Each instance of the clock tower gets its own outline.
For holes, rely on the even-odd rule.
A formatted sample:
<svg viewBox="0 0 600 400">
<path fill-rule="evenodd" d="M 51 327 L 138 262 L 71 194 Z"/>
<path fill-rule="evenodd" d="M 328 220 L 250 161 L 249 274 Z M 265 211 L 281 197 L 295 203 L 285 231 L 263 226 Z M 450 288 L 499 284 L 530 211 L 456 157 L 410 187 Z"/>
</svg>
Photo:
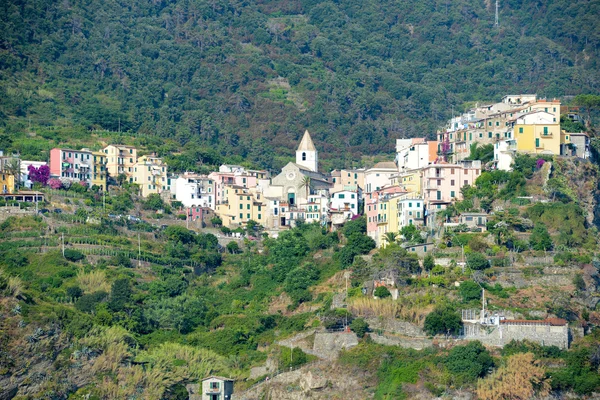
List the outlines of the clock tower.
<svg viewBox="0 0 600 400">
<path fill-rule="evenodd" d="M 318 153 L 309 134 L 308 130 L 306 130 L 298 148 L 296 152 L 296 164 L 297 164 L 314 172 L 318 172 Z"/>
</svg>

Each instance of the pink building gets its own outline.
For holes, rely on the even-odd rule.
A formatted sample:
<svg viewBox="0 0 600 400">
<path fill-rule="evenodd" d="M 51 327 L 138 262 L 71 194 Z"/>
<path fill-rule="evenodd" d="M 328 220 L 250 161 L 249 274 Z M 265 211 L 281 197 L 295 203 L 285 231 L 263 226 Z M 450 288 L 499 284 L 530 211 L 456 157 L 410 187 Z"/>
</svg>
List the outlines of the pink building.
<svg viewBox="0 0 600 400">
<path fill-rule="evenodd" d="M 214 181 L 215 187 L 215 199 L 217 205 L 226 200 L 225 191 L 228 185 L 233 185 L 245 188 L 255 188 L 258 184 L 259 180 L 268 178 L 268 171 L 246 170 L 243 167 L 227 165 L 220 166 L 219 172 L 212 172 L 207 176 Z"/>
<path fill-rule="evenodd" d="M 50 170 L 51 176 L 76 182 L 82 181 L 91 184 L 91 172 L 93 169 L 93 163 L 94 159 L 91 151 L 83 149 L 84 150 L 78 150 L 54 148 L 50 152 Z"/>
<path fill-rule="evenodd" d="M 364 211 L 367 218 L 367 235 L 377 241 L 378 229 L 378 206 L 383 198 L 390 195 L 400 193 L 405 193 L 405 190 L 398 186 L 392 186 L 388 187 L 385 187 L 379 190 L 365 194 L 365 200 Z"/>
<path fill-rule="evenodd" d="M 476 160 L 474 161 L 461 161 L 455 164 L 443 162 L 429 165 L 423 169 L 423 177 L 422 181 L 424 201 L 428 209 L 436 208 L 441 209 L 456 200 L 462 200 L 462 196 L 461 189 L 467 185 L 474 185 L 475 181 L 481 174 L 481 161 Z"/>
</svg>

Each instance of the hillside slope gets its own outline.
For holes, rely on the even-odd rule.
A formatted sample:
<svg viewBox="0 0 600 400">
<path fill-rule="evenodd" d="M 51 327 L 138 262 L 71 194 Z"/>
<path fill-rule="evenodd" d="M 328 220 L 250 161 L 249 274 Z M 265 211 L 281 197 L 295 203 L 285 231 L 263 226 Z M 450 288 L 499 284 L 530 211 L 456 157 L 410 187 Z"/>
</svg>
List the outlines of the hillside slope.
<svg viewBox="0 0 600 400">
<path fill-rule="evenodd" d="M 436 0 L 421 2 L 378 0 L 328 2 L 312 0 L 266 1 L 209 0 L 143 1 L 20 0 L 2 3 L 0 27 L 0 113 L 5 132 L 17 139 L 31 125 L 82 126 L 174 138 L 182 144 L 193 142 L 216 148 L 225 154 L 237 154 L 270 169 L 282 166 L 284 159 L 265 155 L 274 146 L 283 157 L 292 154 L 292 144 L 308 126 L 324 153 L 322 159 L 331 168 L 357 159 L 363 154 L 392 152 L 393 138 L 428 133 L 467 101 L 496 99 L 509 92 L 532 92 L 551 97 L 598 91 L 598 58 L 600 35 L 596 22 L 600 9 L 598 1 L 571 1 L 525 2 L 514 0 L 500 2 L 500 27 L 494 27 L 494 5 L 491 1 L 480 2 Z"/>
</svg>

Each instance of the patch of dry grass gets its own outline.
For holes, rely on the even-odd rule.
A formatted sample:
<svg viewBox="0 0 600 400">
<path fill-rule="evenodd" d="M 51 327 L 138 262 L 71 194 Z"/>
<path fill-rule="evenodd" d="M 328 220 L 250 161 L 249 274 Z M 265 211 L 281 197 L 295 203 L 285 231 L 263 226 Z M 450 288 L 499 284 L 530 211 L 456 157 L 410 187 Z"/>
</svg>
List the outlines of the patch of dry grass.
<svg viewBox="0 0 600 400">
<path fill-rule="evenodd" d="M 82 269 L 80 269 L 77 274 L 77 281 L 80 288 L 86 293 L 91 293 L 99 291 L 110 292 L 110 285 L 106 278 L 105 272 L 101 270 L 94 270 L 87 273 Z"/>
</svg>

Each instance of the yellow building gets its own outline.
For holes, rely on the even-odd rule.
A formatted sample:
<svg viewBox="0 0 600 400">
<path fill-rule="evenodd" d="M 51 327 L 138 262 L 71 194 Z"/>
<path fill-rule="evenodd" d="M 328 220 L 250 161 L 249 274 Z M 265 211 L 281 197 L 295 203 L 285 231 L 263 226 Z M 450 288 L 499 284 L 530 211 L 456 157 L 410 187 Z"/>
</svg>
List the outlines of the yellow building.
<svg viewBox="0 0 600 400">
<path fill-rule="evenodd" d="M 93 160 L 93 168 L 91 176 L 91 182 L 92 186 L 96 185 L 103 191 L 107 191 L 107 176 L 106 163 L 107 157 L 105 153 L 101 151 L 96 152 L 92 152 Z"/>
<path fill-rule="evenodd" d="M 109 175 L 116 179 L 118 175 L 125 174 L 128 178 L 129 182 L 133 182 L 132 178 L 134 171 L 134 166 L 137 161 L 137 149 L 131 146 L 117 145 L 110 145 L 104 148 L 104 152 L 107 158 L 106 163 L 106 168 Z"/>
<path fill-rule="evenodd" d="M 520 152 L 534 154 L 551 154 L 560 155 L 561 143 L 561 138 L 565 138 L 561 135 L 560 124 L 554 122 L 554 114 L 543 111 L 534 111 L 517 119 L 514 128 L 514 138 L 517 143 L 517 151 Z"/>
<path fill-rule="evenodd" d="M 14 175 L 9 174 L 3 171 L 0 175 L 0 189 L 2 194 L 14 194 L 15 192 L 15 179 Z"/>
<path fill-rule="evenodd" d="M 402 188 L 409 193 L 413 193 L 417 195 L 420 195 L 422 188 L 422 174 L 421 170 L 409 170 L 403 172 L 391 179 L 391 186 L 398 186 Z"/>
<path fill-rule="evenodd" d="M 154 156 L 146 155 L 139 158 L 133 167 L 133 174 L 132 178 L 134 183 L 138 184 L 140 187 L 141 196 L 146 197 L 151 194 L 161 194 L 170 190 L 170 183 L 167 176 L 168 168 L 166 164 L 161 158 Z"/>
<path fill-rule="evenodd" d="M 266 215 L 266 206 L 260 193 L 256 193 L 250 189 L 234 185 L 226 185 L 224 189 L 224 200 L 216 206 L 215 213 L 222 219 L 224 227 L 236 227 L 247 223 L 248 221 L 253 220 L 262 225 L 265 225 Z"/>
<path fill-rule="evenodd" d="M 379 247 L 386 247 L 389 243 L 386 237 L 386 233 L 395 233 L 396 237 L 399 232 L 398 213 L 398 204 L 400 199 L 403 198 L 404 194 L 399 194 L 401 195 L 391 196 L 381 201 L 378 205 L 377 225 L 378 231 L 377 237 L 379 238 L 377 245 Z"/>
<path fill-rule="evenodd" d="M 332 177 L 332 181 L 334 185 L 333 190 L 335 192 L 347 190 L 355 191 L 357 188 L 364 189 L 365 173 L 364 169 L 344 169 L 340 170 L 335 170 L 331 172 Z"/>
</svg>

